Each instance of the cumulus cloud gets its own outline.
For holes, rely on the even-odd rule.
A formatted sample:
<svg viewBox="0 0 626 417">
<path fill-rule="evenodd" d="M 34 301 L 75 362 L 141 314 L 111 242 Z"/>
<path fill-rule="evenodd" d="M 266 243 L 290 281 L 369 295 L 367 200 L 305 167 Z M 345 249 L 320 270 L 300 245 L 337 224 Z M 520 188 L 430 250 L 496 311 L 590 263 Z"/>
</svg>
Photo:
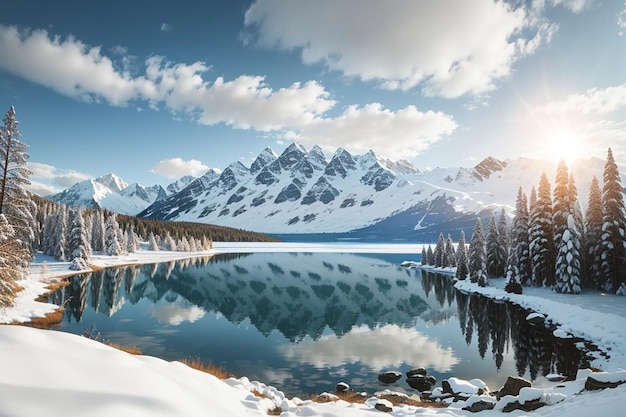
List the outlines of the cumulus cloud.
<svg viewBox="0 0 626 417">
<path fill-rule="evenodd" d="M 564 99 L 550 102 L 538 108 L 540 112 L 553 114 L 560 113 L 578 112 L 584 114 L 597 114 L 595 115 L 609 114 L 626 106 L 626 84 L 605 88 L 604 89 L 592 88 L 581 94 L 573 94 L 569 95 Z"/>
<path fill-rule="evenodd" d="M 328 143 L 357 151 L 386 148 L 389 157 L 414 155 L 453 130 L 457 126 L 451 116 L 432 111 L 422 112 L 411 106 L 395 111 L 384 109 L 377 103 L 361 106 L 350 106 L 336 118 L 327 114 L 337 103 L 318 81 L 296 82 L 287 87 L 276 89 L 269 86 L 264 76 L 242 75 L 231 80 L 218 77 L 213 80 L 205 79 L 211 67 L 204 62 L 184 63 L 171 62 L 160 56 L 151 56 L 146 59 L 141 74 L 135 57 L 128 55 L 118 56 L 128 51 L 121 47 L 114 47 L 115 61 L 103 55 L 99 47 L 89 47 L 73 37 L 62 39 L 57 36 L 50 36 L 46 30 L 22 31 L 15 27 L 0 24 L 0 57 L 0 68 L 73 98 L 87 101 L 106 102 L 115 106 L 126 106 L 132 103 L 132 108 L 141 108 L 140 102 L 155 110 L 164 107 L 174 114 L 174 118 L 188 118 L 205 125 L 225 124 L 237 129 L 250 129 L 271 134 L 278 139 L 297 139 L 307 143 Z M 154 170 L 172 177 L 196 173 L 198 169 L 206 169 L 199 163 L 190 165 L 181 161 L 170 161 Z M 450 81 L 445 88 L 454 88 L 455 82 Z"/>
<path fill-rule="evenodd" d="M 200 161 L 192 159 L 188 161 L 186 161 L 181 158 L 173 158 L 169 159 L 161 160 L 150 172 L 169 178 L 180 178 L 186 175 L 197 177 L 202 175 L 208 171 L 209 167 L 205 165 Z"/>
<path fill-rule="evenodd" d="M 161 24 L 160 30 L 163 32 L 171 32 L 173 28 L 172 25 L 169 24 L 164 22 L 164 23 Z"/>
<path fill-rule="evenodd" d="M 57 193 L 79 182 L 92 178 L 90 175 L 74 171 L 63 171 L 59 172 L 56 167 L 48 164 L 33 162 L 28 162 L 27 167 L 32 173 L 31 178 L 31 185 L 27 187 L 31 191 L 39 195 L 44 196 Z"/>
<path fill-rule="evenodd" d="M 342 147 L 351 152 L 364 153 L 371 149 L 379 149 L 378 154 L 394 159 L 407 158 L 415 156 L 425 150 L 433 143 L 440 140 L 442 136 L 450 134 L 458 126 L 452 117 L 443 113 L 430 111 L 425 112 L 419 111 L 415 106 L 409 106 L 394 112 L 384 108 L 381 104 L 375 103 L 361 107 L 351 105 L 339 116 L 316 121 L 307 125 L 297 134 L 293 134 L 292 138 L 304 144 L 315 145 L 326 145 L 330 148 Z"/>
<path fill-rule="evenodd" d="M 596 0 L 551 0 L 552 5 L 560 5 L 568 9 L 574 13 L 579 13 L 590 7 Z"/>
<path fill-rule="evenodd" d="M 303 62 L 309 64 L 321 62 L 329 68 L 364 81 L 375 81 L 385 88 L 406 90 L 420 85 L 425 94 L 450 98 L 468 94 L 480 94 L 494 89 L 496 81 L 508 77 L 514 62 L 535 50 L 541 43 L 546 41 L 554 27 L 547 24 L 532 11 L 520 6 L 515 8 L 509 3 L 490 0 L 441 0 L 434 2 L 419 2 L 411 0 L 398 0 L 383 2 L 375 0 L 349 0 L 340 2 L 325 0 L 307 3 L 276 0 L 257 0 L 246 12 L 247 41 L 266 47 L 300 51 Z"/>
<path fill-rule="evenodd" d="M 311 364 L 317 367 L 338 367 L 349 363 L 360 362 L 372 369 L 398 368 L 410 358 L 411 364 L 418 363 L 422 366 L 434 369 L 439 372 L 448 372 L 459 360 L 451 348 L 443 348 L 438 342 L 430 340 L 428 336 L 413 329 L 402 328 L 397 325 L 385 325 L 371 330 L 366 326 L 355 327 L 348 333 L 340 337 L 333 335 L 323 336 L 317 340 L 305 340 L 297 344 L 278 347 L 284 357 L 306 364 Z"/>
</svg>

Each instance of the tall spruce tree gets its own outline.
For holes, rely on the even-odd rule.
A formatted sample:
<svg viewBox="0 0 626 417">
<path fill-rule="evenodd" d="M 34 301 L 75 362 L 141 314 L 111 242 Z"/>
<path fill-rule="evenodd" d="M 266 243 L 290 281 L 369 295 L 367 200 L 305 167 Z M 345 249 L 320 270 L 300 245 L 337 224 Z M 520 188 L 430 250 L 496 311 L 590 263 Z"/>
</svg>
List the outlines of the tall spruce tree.
<svg viewBox="0 0 626 417">
<path fill-rule="evenodd" d="M 468 266 L 468 260 L 466 244 L 465 233 L 461 229 L 459 241 L 457 246 L 456 257 L 457 270 L 455 275 L 457 279 L 462 280 L 466 279 L 469 271 Z"/>
<path fill-rule="evenodd" d="M 456 255 L 452 239 L 449 233 L 445 242 L 444 253 L 443 263 L 443 267 L 456 267 Z"/>
<path fill-rule="evenodd" d="M 601 241 L 603 220 L 602 193 L 599 183 L 595 175 L 592 179 L 589 191 L 585 222 L 586 235 L 584 256 L 586 257 L 587 275 L 588 276 L 584 286 L 597 289 L 601 289 Z"/>
<path fill-rule="evenodd" d="M 530 227 L 529 246 L 531 257 L 532 283 L 536 286 L 543 286 L 552 287 L 555 282 L 555 249 L 553 232 L 552 211 L 552 200 L 549 181 L 544 171 L 541 176 L 537 194 L 537 199 L 530 214 Z"/>
<path fill-rule="evenodd" d="M 562 293 L 577 294 L 581 292 L 580 277 L 581 270 L 580 237 L 579 231 L 577 230 L 573 214 L 570 214 L 567 219 L 567 224 L 565 229 L 561 234 L 558 249 L 558 255 L 556 261 L 556 282 L 554 286 L 555 291 Z"/>
<path fill-rule="evenodd" d="M 486 270 L 485 236 L 484 236 L 481 219 L 477 218 L 473 231 L 469 246 L 468 259 L 468 267 L 471 281 L 479 283 L 482 286 L 487 286 L 488 280 Z"/>
<path fill-rule="evenodd" d="M 0 214 L 4 214 L 8 223 L 12 226 L 15 237 L 28 250 L 21 253 L 26 256 L 20 260 L 22 268 L 26 268 L 31 261 L 35 248 L 35 236 L 34 231 L 36 207 L 25 187 L 30 185 L 29 176 L 33 173 L 25 166 L 29 156 L 27 152 L 28 146 L 17 139 L 21 134 L 18 128 L 19 123 L 15 117 L 15 110 L 12 105 L 3 119 L 3 124 L 0 129 Z"/>
<path fill-rule="evenodd" d="M 106 218 L 105 223 L 105 254 L 111 256 L 117 256 L 123 253 L 123 250 L 121 245 L 119 236 L 120 232 L 119 225 L 116 219 L 116 215 L 113 213 Z"/>
<path fill-rule="evenodd" d="M 497 276 L 504 276 L 506 269 L 507 261 L 510 248 L 510 236 L 509 227 L 507 221 L 507 216 L 504 207 L 502 207 L 501 210 L 497 225 L 498 233 L 498 247 L 500 252 L 498 254 L 500 266 L 499 275 Z"/>
<path fill-rule="evenodd" d="M 500 273 L 501 267 L 500 260 L 500 252 L 497 226 L 493 210 L 490 215 L 486 244 L 486 272 L 489 277 L 495 277 L 502 276 L 504 273 Z"/>
<path fill-rule="evenodd" d="M 603 207 L 603 219 L 601 247 L 601 256 L 602 260 L 601 269 L 604 280 L 603 288 L 607 291 L 613 292 L 626 296 L 626 249 L 624 245 L 626 234 L 626 214 L 624 205 L 623 192 L 619 171 L 610 148 L 609 147 L 603 175 L 602 203 Z"/>
<path fill-rule="evenodd" d="M 516 201 L 516 214 L 512 223 L 510 240 L 512 245 L 511 252 L 515 251 L 514 257 L 510 258 L 508 265 L 512 267 L 512 262 L 514 262 L 519 283 L 523 285 L 529 285 L 531 277 L 531 270 L 529 244 L 529 215 L 527 197 L 520 186 Z"/>
<path fill-rule="evenodd" d="M 557 165 L 557 169 L 554 189 L 553 194 L 553 205 L 552 220 L 555 245 L 560 245 L 562 235 L 567 227 L 567 220 L 571 210 L 572 204 L 569 185 L 569 175 L 567 166 L 564 160 L 562 158 Z"/>
<path fill-rule="evenodd" d="M 440 233 L 438 239 L 438 241 L 435 247 L 434 253 L 435 261 L 434 266 L 438 268 L 444 267 L 443 266 L 445 246 L 445 241 L 442 233 Z"/>
<path fill-rule="evenodd" d="M 23 258 L 27 256 L 27 250 L 15 237 L 15 232 L 3 214 L 0 214 L 0 308 L 9 307 L 13 306 L 15 295 L 19 288 L 16 282 L 20 278 L 25 276 L 25 272 L 21 264 Z"/>
<path fill-rule="evenodd" d="M 78 266 L 85 266 L 89 264 L 91 258 L 90 254 L 91 250 L 87 233 L 87 229 L 83 218 L 82 211 L 79 207 L 75 209 L 70 209 L 68 215 L 68 225 L 66 237 L 66 256 L 68 260 L 73 261 L 77 258 L 80 259 Z"/>
</svg>

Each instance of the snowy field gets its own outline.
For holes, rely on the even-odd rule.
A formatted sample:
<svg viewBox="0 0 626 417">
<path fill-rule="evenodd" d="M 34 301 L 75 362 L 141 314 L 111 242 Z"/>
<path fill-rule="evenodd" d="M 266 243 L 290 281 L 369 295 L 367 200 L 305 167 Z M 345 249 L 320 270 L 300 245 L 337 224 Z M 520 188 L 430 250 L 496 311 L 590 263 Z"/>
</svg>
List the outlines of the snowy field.
<svg viewBox="0 0 626 417">
<path fill-rule="evenodd" d="M 154 357 L 130 355 L 83 337 L 55 331 L 45 331 L 19 326 L 0 326 L 0 393 L 0 417 L 111 416 L 118 412 L 122 416 L 212 416 L 221 417 L 266 416 L 268 410 L 280 405 L 283 417 L 309 416 L 342 417 L 384 415 L 374 407 L 377 401 L 374 396 L 362 404 L 349 404 L 343 401 L 321 404 L 295 398 L 287 398 L 276 388 L 245 378 L 222 380 L 187 367 L 177 362 L 168 362 Z M 595 342 L 601 350 L 611 356 L 609 361 L 599 354 L 592 364 L 606 372 L 609 380 L 624 379 L 626 364 L 626 298 L 594 292 L 577 295 L 557 294 L 547 289 L 525 288 L 522 296 L 504 293 L 501 279 L 492 281 L 494 285 L 483 289 L 468 282 L 457 283 L 457 287 L 465 291 L 480 292 L 492 297 L 509 300 L 542 314 L 560 326 L 555 335 L 562 337 L 579 336 Z M 478 415 L 549 416 L 587 417 L 593 414 L 604 416 L 622 415 L 626 402 L 626 384 L 601 391 L 583 391 L 585 373 L 578 380 L 523 394 L 542 396 L 550 405 L 531 412 L 515 411 L 502 415 L 501 405 Z M 38 257 L 31 267 L 31 277 L 19 283 L 25 289 L 20 294 L 15 307 L 0 312 L 0 323 L 22 322 L 51 311 L 55 306 L 34 301 L 35 297 L 45 291 L 45 281 L 73 274 L 68 268 L 69 263 L 57 262 L 47 257 Z M 217 253 L 271 251 L 316 252 L 421 253 L 421 245 L 306 244 L 216 244 L 215 249 Z M 198 256 L 207 256 L 211 253 L 192 253 L 140 251 L 130 255 L 118 257 L 94 256 L 93 264 L 98 267 L 159 262 Z M 468 416 L 474 413 L 461 410 L 465 403 L 457 402 L 444 409 L 429 409 L 410 406 L 394 406 L 388 416 Z M 263 393 L 265 399 L 251 394 L 252 389 Z M 474 402 L 479 397 L 471 397 L 467 402 Z"/>
</svg>

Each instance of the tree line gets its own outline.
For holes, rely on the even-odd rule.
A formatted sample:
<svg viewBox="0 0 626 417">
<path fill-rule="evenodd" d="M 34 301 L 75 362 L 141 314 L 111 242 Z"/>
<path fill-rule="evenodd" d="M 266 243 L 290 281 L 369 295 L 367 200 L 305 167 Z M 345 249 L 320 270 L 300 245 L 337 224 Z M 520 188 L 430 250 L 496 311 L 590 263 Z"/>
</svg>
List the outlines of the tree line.
<svg viewBox="0 0 626 417">
<path fill-rule="evenodd" d="M 591 288 L 626 296 L 626 210 L 619 170 L 609 147 L 604 167 L 602 187 L 596 176 L 592 179 L 589 191 L 587 210 L 583 212 L 574 178 L 563 159 L 558 163 L 553 190 L 545 172 L 541 174 L 537 188 L 533 186 L 528 197 L 521 187 L 518 191 L 514 217 L 509 224 L 503 207 L 498 220 L 493 210 L 490 216 L 488 230 L 485 237 L 480 217 L 476 221 L 469 245 L 466 244 L 464 231 L 461 231 L 456 249 L 449 234 L 446 240 L 441 233 L 433 251 L 431 244 L 422 251 L 422 264 L 438 267 L 456 267 L 456 278 L 463 280 L 468 278 L 482 286 L 488 285 L 490 277 L 507 277 L 505 290 L 521 294 L 523 286 L 549 287 L 560 293 L 580 293 L 583 288 Z"/>
<path fill-rule="evenodd" d="M 73 208 L 47 200 L 25 190 L 30 183 L 29 178 L 32 172 L 27 169 L 28 146 L 18 139 L 21 135 L 15 115 L 15 110 L 12 105 L 7 112 L 0 127 L 0 308 L 14 305 L 15 294 L 20 290 L 17 281 L 26 278 L 35 253 L 39 251 L 61 261 L 68 261 L 72 270 L 88 269 L 93 252 L 114 256 L 135 252 L 143 241 L 145 249 L 194 252 L 212 250 L 214 240 L 227 241 L 274 241 L 271 237 L 238 229 L 192 223 L 182 223 L 151 220 L 121 215 L 106 210 Z"/>
</svg>

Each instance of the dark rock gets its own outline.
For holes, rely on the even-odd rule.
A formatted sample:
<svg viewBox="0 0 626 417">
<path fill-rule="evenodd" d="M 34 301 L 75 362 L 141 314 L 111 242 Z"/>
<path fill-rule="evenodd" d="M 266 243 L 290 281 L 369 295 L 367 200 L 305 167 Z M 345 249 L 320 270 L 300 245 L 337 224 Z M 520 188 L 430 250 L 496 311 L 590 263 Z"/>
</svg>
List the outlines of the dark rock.
<svg viewBox="0 0 626 417">
<path fill-rule="evenodd" d="M 387 371 L 378 375 L 378 380 L 381 382 L 389 384 L 397 382 L 402 376 L 401 372 L 395 371 Z"/>
<path fill-rule="evenodd" d="M 521 389 L 525 387 L 530 387 L 532 386 L 531 382 L 521 377 L 517 377 L 509 376 L 503 387 L 499 391 L 496 397 L 498 400 L 507 395 L 518 396 Z"/>
<path fill-rule="evenodd" d="M 441 382 L 441 386 L 444 393 L 454 394 L 454 393 L 448 381 L 446 380 L 442 380 Z"/>
<path fill-rule="evenodd" d="M 412 388 L 417 390 L 421 392 L 424 391 L 430 391 L 433 385 L 429 379 L 425 376 L 417 374 L 406 379 L 407 384 Z"/>
<path fill-rule="evenodd" d="M 517 410 L 522 410 L 522 408 L 521 404 L 517 401 L 512 401 L 504 406 L 502 410 L 503 412 L 508 413 Z"/>
<path fill-rule="evenodd" d="M 430 399 L 430 398 L 432 395 L 432 391 L 428 390 L 424 390 L 426 391 L 421 391 L 420 396 L 421 399 L 424 400 Z"/>
<path fill-rule="evenodd" d="M 348 384 L 344 382 L 341 382 L 337 384 L 336 388 L 336 392 L 345 393 L 343 392 L 348 392 L 350 388 Z"/>
<path fill-rule="evenodd" d="M 407 378 L 409 378 L 413 376 L 418 375 L 426 376 L 427 374 L 427 372 L 425 368 L 421 367 L 417 368 L 415 368 L 408 371 L 406 373 Z"/>
<path fill-rule="evenodd" d="M 495 407 L 495 403 L 481 400 L 481 401 L 474 402 L 471 406 L 467 406 L 462 408 L 462 410 L 464 410 L 469 411 L 474 413 L 483 411 L 487 410 L 491 410 Z"/>
<path fill-rule="evenodd" d="M 392 407 L 390 407 L 383 403 L 376 403 L 375 408 L 376 409 L 380 411 L 386 412 L 390 412 L 393 410 Z"/>
<path fill-rule="evenodd" d="M 609 388 L 615 388 L 620 385 L 625 383 L 626 381 L 605 382 L 596 380 L 592 376 L 588 376 L 586 380 L 585 385 L 585 390 L 599 390 Z"/>
<path fill-rule="evenodd" d="M 438 382 L 437 381 L 435 377 L 431 375 L 427 375 L 426 377 L 426 381 L 432 385 L 434 385 Z"/>
<path fill-rule="evenodd" d="M 505 286 L 504 290 L 508 293 L 521 294 L 523 293 L 523 289 L 521 284 L 515 281 L 509 281 Z"/>
<path fill-rule="evenodd" d="M 532 400 L 528 401 L 521 405 L 521 409 L 525 411 L 531 411 L 536 410 L 546 405 L 545 403 L 541 402 L 541 400 L 537 399 L 536 400 Z"/>
</svg>

